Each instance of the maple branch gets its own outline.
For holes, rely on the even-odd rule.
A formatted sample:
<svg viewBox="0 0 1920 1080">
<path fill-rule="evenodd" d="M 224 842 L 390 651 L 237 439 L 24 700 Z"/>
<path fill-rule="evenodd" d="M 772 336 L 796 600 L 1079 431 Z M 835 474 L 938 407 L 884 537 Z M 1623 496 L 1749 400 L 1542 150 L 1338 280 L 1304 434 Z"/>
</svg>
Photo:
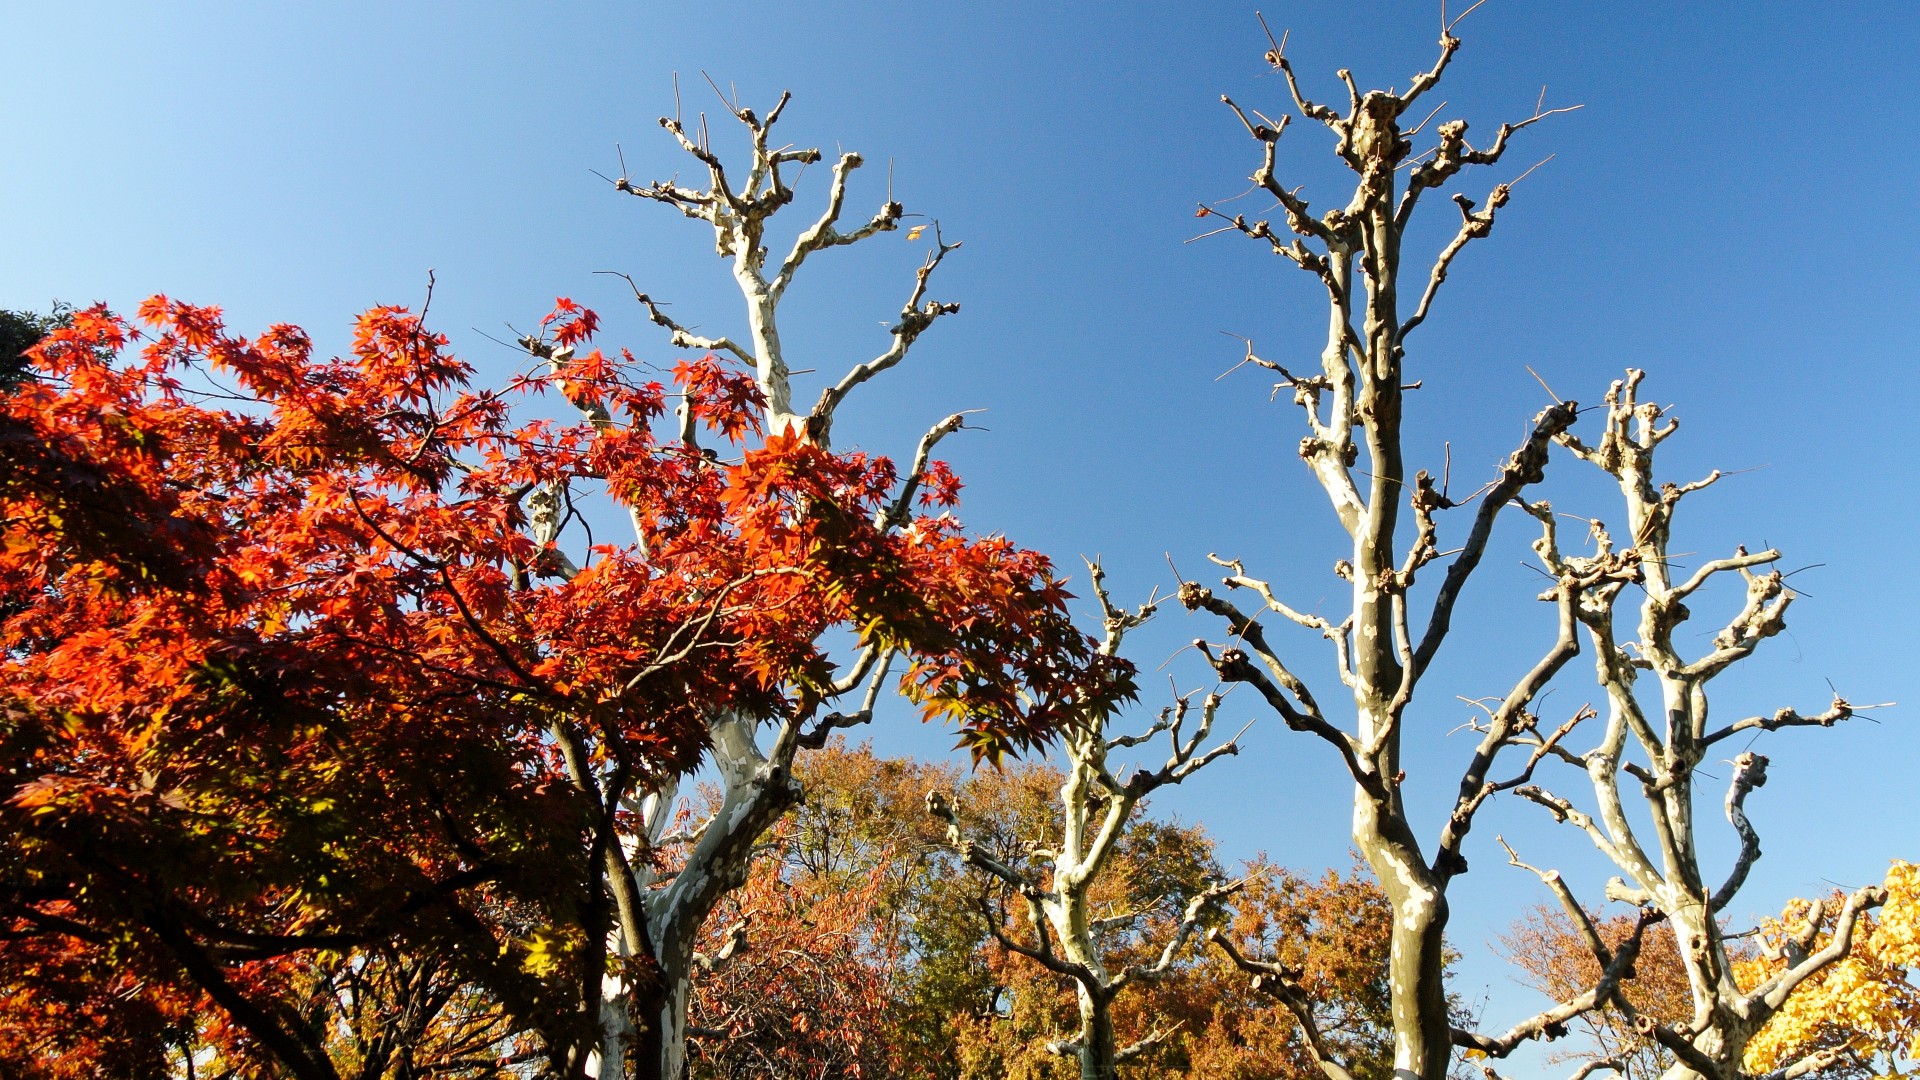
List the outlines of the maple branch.
<svg viewBox="0 0 1920 1080">
<path fill-rule="evenodd" d="M 454 583 L 448 565 L 410 549 L 382 527 L 362 506 L 357 492 L 349 490 L 349 496 L 357 514 L 374 533 L 397 552 L 422 567 L 434 571 L 453 602 L 464 623 L 527 687 L 535 688 L 560 700 L 569 700 L 569 696 L 556 691 L 525 668 L 506 646 L 490 633 L 474 613 Z"/>
<path fill-rule="evenodd" d="M 300 1080 L 340 1080 L 323 1048 L 306 1037 L 303 1025 L 285 1023 L 243 993 L 171 917 L 150 908 L 143 914 L 147 925 L 192 978 L 237 1023 L 260 1042 Z"/>
<path fill-rule="evenodd" d="M 601 793 L 601 809 L 603 826 L 607 840 L 603 849 L 603 857 L 623 936 L 632 950 L 650 955 L 652 947 L 640 885 L 620 840 L 618 810 L 630 789 L 632 771 L 623 755 Z"/>
<path fill-rule="evenodd" d="M 789 575 L 806 576 L 808 571 L 798 567 L 763 567 L 746 573 L 727 582 L 706 599 L 706 611 L 696 619 L 679 623 L 656 649 L 654 659 L 628 679 L 621 689 L 620 694 L 631 693 L 646 678 L 685 659 L 698 649 L 719 647 L 727 643 L 706 641 L 701 637 L 717 617 L 739 613 L 739 608 L 722 607 L 722 603 L 733 590 L 750 582 L 768 577 Z M 691 640 L 679 645 L 680 634 L 691 632 Z"/>
<path fill-rule="evenodd" d="M 329 631 L 340 640 L 360 648 L 366 648 L 392 656 L 407 658 L 421 670 L 481 687 L 510 694 L 524 692 L 526 685 L 477 675 L 442 664 L 420 658 L 417 653 L 391 643 L 367 638 L 358 638 L 333 630 Z"/>
<path fill-rule="evenodd" d="M 59 934 L 96 945 L 106 945 L 111 939 L 107 933 L 66 918 L 45 912 L 29 904 L 23 906 L 10 902 L 7 906 L 9 917 L 33 924 L 39 930 L 23 930 L 9 929 L 0 935 L 0 940 L 9 941 L 24 940 L 48 934 Z M 59 895 L 49 895 L 37 902 L 65 900 L 64 892 Z M 16 894 L 26 890 L 7 889 Z"/>
</svg>

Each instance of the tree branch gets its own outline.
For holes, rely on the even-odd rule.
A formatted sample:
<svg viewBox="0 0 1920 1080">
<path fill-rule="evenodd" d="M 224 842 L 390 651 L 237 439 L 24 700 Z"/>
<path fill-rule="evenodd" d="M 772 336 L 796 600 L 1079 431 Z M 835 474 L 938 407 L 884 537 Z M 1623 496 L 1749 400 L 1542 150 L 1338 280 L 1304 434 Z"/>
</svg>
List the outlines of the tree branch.
<svg viewBox="0 0 1920 1080">
<path fill-rule="evenodd" d="M 822 441 L 830 429 L 836 409 L 854 388 L 901 361 L 919 336 L 939 318 L 960 311 L 960 304 L 923 301 L 931 275 L 947 254 L 962 246 L 960 242 L 949 245 L 941 238 L 938 222 L 933 225 L 936 244 L 916 273 L 915 285 L 901 311 L 899 322 L 888 330 L 894 340 L 887 350 L 874 359 L 855 366 L 837 384 L 824 390 L 808 418 L 809 431 Z"/>
<path fill-rule="evenodd" d="M 598 271 L 594 273 L 620 277 L 628 283 L 638 303 L 646 308 L 650 321 L 670 332 L 670 342 L 674 347 L 705 352 L 727 352 L 750 367 L 757 368 L 758 363 L 752 354 L 728 337 L 709 338 L 693 334 L 664 313 L 657 302 L 640 290 L 630 275 L 615 271 Z"/>
<path fill-rule="evenodd" d="M 1414 653 L 1414 664 L 1404 676 L 1401 697 L 1405 698 L 1438 651 L 1451 626 L 1451 613 L 1466 583 L 1484 555 L 1496 517 L 1526 486 L 1541 481 L 1552 442 L 1570 427 L 1579 414 L 1576 402 L 1561 402 L 1538 413 L 1527 438 L 1502 467 L 1500 474 L 1481 500 L 1464 546 L 1449 567 L 1428 619 L 1427 626 Z"/>
<path fill-rule="evenodd" d="M 1283 1005 L 1301 1026 L 1309 1055 L 1329 1080 L 1357 1080 L 1350 1070 L 1335 1058 L 1321 1031 L 1312 1008 L 1312 1000 L 1298 984 L 1298 973 L 1278 963 L 1253 960 L 1244 955 L 1229 936 L 1218 928 L 1208 930 L 1206 937 L 1223 951 L 1237 968 L 1252 976 L 1253 989 L 1271 995 Z"/>
<path fill-rule="evenodd" d="M 1765 756 L 1748 751 L 1735 758 L 1733 778 L 1725 801 L 1726 815 L 1741 839 L 1741 849 L 1727 879 L 1712 896 L 1710 910 L 1715 913 L 1723 910 L 1744 883 L 1752 866 L 1761 855 L 1760 839 L 1744 810 L 1744 801 L 1750 790 L 1765 785 L 1768 760 Z"/>
<path fill-rule="evenodd" d="M 835 228 L 844 202 L 848 175 L 864 163 L 859 153 L 849 152 L 841 155 L 833 167 L 827 207 L 815 224 L 800 234 L 770 285 L 771 295 L 777 300 L 792 280 L 795 272 L 811 253 L 831 247 L 852 244 L 877 233 L 895 229 L 904 209 L 899 202 L 888 201 L 868 222 L 849 233 L 840 233 Z"/>
<path fill-rule="evenodd" d="M 878 524 L 882 529 L 891 530 L 904 524 L 912 511 L 913 499 L 924 478 L 931 451 L 940 441 L 953 432 L 964 429 L 966 413 L 954 413 L 936 424 L 924 434 L 917 445 L 911 466 L 906 475 L 901 491 L 887 509 L 879 515 Z"/>
</svg>

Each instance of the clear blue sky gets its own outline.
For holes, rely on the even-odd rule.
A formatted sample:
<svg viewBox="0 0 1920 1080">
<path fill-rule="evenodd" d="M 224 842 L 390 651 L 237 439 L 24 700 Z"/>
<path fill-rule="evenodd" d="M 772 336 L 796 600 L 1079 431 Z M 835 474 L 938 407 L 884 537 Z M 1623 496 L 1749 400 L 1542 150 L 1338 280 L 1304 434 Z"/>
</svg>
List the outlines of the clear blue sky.
<svg viewBox="0 0 1920 1080">
<path fill-rule="evenodd" d="M 627 271 L 686 321 L 737 332 L 737 301 L 704 227 L 612 191 L 589 170 L 648 179 L 692 170 L 654 121 L 673 109 L 673 71 L 688 113 L 714 107 L 702 70 L 761 109 L 791 88 L 786 138 L 867 155 L 851 207 L 868 212 L 883 199 L 889 158 L 897 197 L 967 243 L 936 278 L 935 294 L 965 307 L 927 335 L 907 366 L 862 389 L 836 428 L 836 442 L 904 456 L 927 423 L 957 408 L 986 408 L 985 431 L 945 445 L 968 484 L 966 518 L 1061 559 L 1103 553 L 1116 591 L 1135 598 L 1213 551 L 1240 555 L 1301 606 L 1334 601 L 1335 528 L 1298 461 L 1296 414 L 1247 369 L 1221 382 L 1245 333 L 1271 358 L 1312 357 L 1322 320 L 1313 282 L 1233 236 L 1194 242 L 1193 205 L 1242 192 L 1258 150 L 1217 101 L 1222 91 L 1269 112 L 1285 107 L 1249 3 L 1056 5 L 66 4 L 17 5 L 0 82 L 0 307 L 102 299 L 124 310 L 152 291 L 225 307 L 238 328 L 294 320 L 337 350 L 355 312 L 376 303 L 416 304 L 435 269 L 434 321 L 486 372 L 513 358 L 478 332 L 532 324 L 559 293 L 603 310 L 610 342 L 663 362 L 673 357 L 603 269 Z M 1651 393 L 1676 405 L 1687 426 L 1663 453 L 1674 477 L 1750 468 L 1688 506 L 1683 551 L 1778 545 L 1805 589 L 1786 634 L 1720 689 L 1719 717 L 1825 703 L 1829 679 L 1854 700 L 1920 702 L 1916 673 L 1914 373 L 1920 12 L 1909 4 L 1565 4 L 1493 0 L 1460 27 L 1467 43 L 1440 95 L 1481 134 L 1546 102 L 1587 106 L 1522 133 L 1506 165 L 1463 188 L 1474 195 L 1550 153 L 1558 156 L 1521 185 L 1492 237 L 1466 252 L 1411 355 L 1414 463 L 1432 468 L 1450 439 L 1456 483 L 1477 484 L 1546 399 L 1528 364 L 1564 396 L 1591 402 L 1627 364 L 1652 369 Z M 1750 805 L 1767 843 L 1742 914 L 1769 910 L 1785 897 L 1878 878 L 1890 856 L 1920 857 L 1909 794 L 1920 747 L 1910 707 L 1835 731 L 1764 736 L 1774 780 Z M 1262 849 L 1290 865 L 1345 864 L 1345 794 L 1332 760 L 1272 724 L 1250 733 L 1247 752 L 1159 805 L 1211 827 L 1234 858 Z M 1500 691 L 1548 631 L 1519 520 L 1510 520 L 1421 711 L 1413 780 L 1436 807 L 1466 752 L 1455 695 Z M 896 234 L 811 261 L 785 316 L 792 361 L 830 375 L 878 351 L 923 248 Z M 1336 98 L 1341 65 L 1365 85 L 1400 85 L 1432 59 L 1438 2 L 1270 3 L 1307 85 Z M 1595 895 L 1605 873 L 1526 806 L 1505 802 L 1485 815 L 1455 900 L 1466 992 L 1492 991 L 1491 1022 L 1522 1007 L 1478 943 L 1538 896 L 1492 849 L 1497 830 Z M 1322 133 L 1300 126 L 1283 143 L 1283 170 L 1320 201 L 1345 196 Z M 1563 460 L 1545 489 L 1563 510 L 1619 518 L 1611 494 Z M 1149 671 L 1206 625 L 1170 610 L 1134 653 Z M 941 752 L 951 736 L 895 722 L 875 734 L 885 749 Z M 1589 696 L 1584 660 L 1551 700 L 1569 711 Z M 795 217 L 824 184 L 824 168 L 806 177 Z"/>
</svg>

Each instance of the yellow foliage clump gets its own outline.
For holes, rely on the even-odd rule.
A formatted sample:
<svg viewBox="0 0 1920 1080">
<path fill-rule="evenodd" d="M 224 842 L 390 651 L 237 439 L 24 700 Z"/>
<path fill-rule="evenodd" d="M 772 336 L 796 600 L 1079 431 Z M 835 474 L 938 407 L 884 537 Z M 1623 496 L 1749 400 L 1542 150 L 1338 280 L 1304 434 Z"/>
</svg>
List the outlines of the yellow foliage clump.
<svg viewBox="0 0 1920 1080">
<path fill-rule="evenodd" d="M 1889 895 L 1882 908 L 1861 917 L 1851 954 L 1803 982 L 1769 1023 L 1747 1045 L 1743 1064 L 1749 1073 L 1764 1074 L 1822 1050 L 1844 1050 L 1847 1056 L 1885 1077 L 1920 1075 L 1909 1058 L 1920 1039 L 1920 990 L 1910 978 L 1920 966 L 1920 866 L 1896 860 L 1884 884 Z M 1734 966 L 1741 985 L 1752 988 L 1784 967 L 1779 947 L 1796 929 L 1804 928 L 1813 904 L 1797 899 L 1778 920 L 1764 922 L 1761 935 L 1775 947 Z M 1823 927 L 1814 947 L 1822 947 L 1830 939 L 1831 922 L 1842 901 L 1838 896 L 1822 910 Z"/>
</svg>

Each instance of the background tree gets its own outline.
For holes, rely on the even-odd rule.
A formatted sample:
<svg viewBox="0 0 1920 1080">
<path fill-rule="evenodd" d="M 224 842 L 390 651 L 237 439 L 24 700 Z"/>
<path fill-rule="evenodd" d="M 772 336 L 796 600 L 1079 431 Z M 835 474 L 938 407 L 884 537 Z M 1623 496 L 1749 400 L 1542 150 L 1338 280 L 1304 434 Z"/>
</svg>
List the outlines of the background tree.
<svg viewBox="0 0 1920 1080">
<path fill-rule="evenodd" d="M 1862 915 L 1855 929 L 1859 944 L 1849 954 L 1811 976 L 1745 1047 L 1742 1068 L 1751 1075 L 1765 1075 L 1812 1060 L 1820 1076 L 1883 1077 L 1913 1076 L 1917 1069 L 1913 1050 L 1920 1039 L 1920 989 L 1913 980 L 1920 967 L 1920 867 L 1897 860 L 1884 883 L 1888 898 L 1879 910 Z M 1735 958 L 1736 975 L 1742 987 L 1762 986 L 1793 965 L 1797 955 L 1829 945 L 1850 897 L 1838 891 L 1817 901 L 1794 900 L 1778 919 L 1762 923 L 1757 950 Z"/>
<path fill-rule="evenodd" d="M 991 876 L 1013 905 L 1025 908 L 1027 928 L 1019 935 L 1002 930 L 1003 917 L 988 910 L 988 925 L 1000 946 L 1072 981 L 1078 1008 L 1077 1034 L 1049 1042 L 1050 1051 L 1076 1059 L 1082 1078 L 1115 1077 L 1119 1063 L 1140 1056 L 1168 1038 L 1175 1029 L 1156 1025 L 1124 1045 L 1118 1042 L 1113 1013 L 1115 1000 L 1128 988 L 1168 978 L 1204 920 L 1245 882 L 1210 882 L 1187 874 L 1144 875 L 1138 862 L 1117 883 L 1103 879 L 1123 838 L 1137 841 L 1135 814 L 1153 791 L 1180 783 L 1217 758 L 1238 752 L 1235 739 L 1208 746 L 1222 699 L 1209 692 L 1193 715 L 1191 694 L 1179 697 L 1144 734 L 1109 736 L 1110 708 L 1091 708 L 1061 737 L 1066 776 L 1059 790 L 1058 828 L 1029 849 L 1039 871 L 1016 868 L 969 840 L 948 798 L 938 791 L 928 793 L 927 810 L 946 825 L 948 842 L 976 870 Z M 1127 631 L 1149 619 L 1158 606 L 1154 599 L 1129 612 L 1112 605 L 1098 564 L 1089 564 L 1091 584 L 1102 610 L 1105 633 L 1098 653 L 1115 657 Z M 1164 732 L 1169 755 L 1160 769 L 1135 768 L 1123 781 L 1108 766 L 1111 754 L 1147 745 Z M 1097 900 L 1107 892 L 1107 914 L 1099 914 Z"/>
<path fill-rule="evenodd" d="M 1358 1080 L 1384 1080 L 1392 1075 L 1392 1015 L 1388 977 L 1392 913 L 1384 892 L 1359 865 L 1343 877 L 1329 869 L 1316 879 L 1259 861 L 1248 868 L 1246 888 L 1233 897 L 1232 919 L 1209 935 L 1271 960 L 1298 1003 L 1277 1008 L 1265 977 L 1249 985 L 1235 957 L 1223 950 L 1210 954 L 1205 981 L 1217 998 L 1188 1048 L 1190 1072 L 1196 1076 L 1239 1078 L 1324 1076 L 1317 1061 L 1338 1056 Z M 1295 1007 L 1306 1010 L 1306 1021 L 1300 1020 Z"/>
<path fill-rule="evenodd" d="M 0 390 L 31 376 L 32 366 L 27 352 L 49 333 L 70 321 L 71 311 L 67 306 L 56 302 L 48 315 L 0 309 Z"/>
<path fill-rule="evenodd" d="M 1584 935 L 1584 927 L 1556 908 L 1540 904 L 1499 939 L 1502 953 L 1519 969 L 1524 983 L 1553 1000 L 1565 1000 L 1596 984 L 1601 976 L 1601 963 Z M 1618 1072 L 1630 1080 L 1654 1080 L 1674 1062 L 1671 1054 L 1635 1025 L 1631 1016 L 1614 1009 L 1601 1009 L 1581 1015 L 1575 1024 L 1586 1033 L 1594 1046 L 1556 1050 L 1548 1059 L 1552 1062 L 1602 1060 L 1616 1063 Z M 1692 1005 L 1687 975 L 1671 934 L 1657 929 L 1645 935 L 1632 978 L 1620 990 L 1635 1015 L 1646 1015 L 1666 1024 L 1680 1023 L 1691 1015 Z M 1604 916 L 1595 910 L 1587 917 L 1607 949 L 1617 948 L 1631 937 L 1638 920 L 1631 915 Z"/>
<path fill-rule="evenodd" d="M 1920 998 L 1912 983 L 1915 953 L 1907 926 L 1914 914 L 1912 865 L 1897 861 L 1885 884 L 1890 896 L 1883 908 L 1860 915 L 1855 951 L 1810 978 L 1748 1043 L 1741 1068 L 1749 1075 L 1765 1076 L 1825 1051 L 1828 1059 L 1807 1070 L 1806 1075 L 1863 1077 L 1908 1075 L 1912 1068 L 1911 1052 L 1920 1023 Z M 1605 1061 L 1626 1077 L 1657 1077 L 1677 1062 L 1638 1016 L 1675 1029 L 1690 1022 L 1694 1007 L 1688 972 L 1671 934 L 1663 930 L 1649 933 L 1632 978 L 1620 990 L 1629 1007 L 1598 1010 L 1579 1020 L 1600 1053 L 1578 1048 L 1561 1051 L 1552 1060 Z M 1551 997 L 1564 997 L 1594 982 L 1598 967 L 1581 928 L 1556 910 L 1540 906 L 1501 939 L 1505 953 L 1532 987 Z M 1813 929 L 1812 947 L 1827 944 L 1848 895 L 1838 891 L 1819 901 L 1793 900 L 1780 918 L 1764 920 L 1754 931 L 1721 932 L 1739 985 L 1748 991 L 1788 968 L 1795 938 Z M 1595 913 L 1590 921 L 1605 942 L 1615 945 L 1630 934 L 1634 919 L 1623 914 L 1604 919 Z"/>
<path fill-rule="evenodd" d="M 694 1066 L 723 1076 L 740 1061 L 765 1059 L 768 1040 L 726 1027 L 730 1015 L 803 1015 L 790 1046 L 809 1047 L 816 1031 L 842 1033 L 826 1049 L 837 1052 L 851 1042 L 887 1049 L 889 1075 L 946 1078 L 1077 1076 L 1080 1062 L 1048 1048 L 1080 1029 L 1077 983 L 1000 946 L 993 933 L 1028 934 L 1023 914 L 990 907 L 999 924 L 982 919 L 982 881 L 945 840 L 944 823 L 923 813 L 925 791 L 946 791 L 964 832 L 999 861 L 1039 876 L 1049 868 L 1034 851 L 1059 835 L 1067 776 L 1042 762 L 966 774 L 951 765 L 880 756 L 832 743 L 796 766 L 807 795 L 782 833 L 776 856 L 755 867 L 779 886 L 750 884 L 742 895 L 775 895 L 779 908 L 808 913 L 804 924 L 755 916 L 729 962 L 697 980 L 693 1023 L 702 1031 Z M 1231 918 L 1248 939 L 1271 945 L 1312 987 L 1321 1028 L 1354 1056 L 1367 1077 L 1391 1072 L 1384 972 L 1387 934 L 1383 894 L 1360 874 L 1308 879 L 1262 863 L 1236 898 Z M 1223 956 L 1181 952 L 1165 978 L 1142 983 L 1112 1003 L 1117 1030 L 1165 1033 L 1122 1067 L 1138 1074 L 1261 1077 L 1314 1075 L 1290 1015 L 1271 1006 Z M 1088 900 L 1102 928 L 1097 944 L 1116 965 L 1155 964 L 1185 915 L 1188 899 L 1222 878 L 1205 829 L 1147 818 L 1136 808 Z M 814 1003 L 780 989 L 781 980 L 745 974 L 744 959 L 796 953 L 856 960 L 884 978 L 879 1027 L 868 999 L 831 991 Z M 848 897 L 865 907 L 862 930 L 843 934 Z M 710 929 L 709 955 L 723 949 L 733 924 L 723 917 Z M 844 1076 L 845 1061 L 826 1052 L 806 1067 Z M 837 961 L 801 969 L 849 973 L 842 986 L 869 985 Z M 823 934 L 854 946 L 815 947 Z M 737 1052 L 728 1041 L 746 1035 Z"/>
<path fill-rule="evenodd" d="M 793 860 L 793 818 L 774 828 L 743 887 L 730 893 L 703 931 L 691 1013 L 699 1021 L 691 1072 L 698 1077 L 875 1078 L 890 1076 L 893 1052 L 887 1041 L 889 998 L 900 959 L 889 940 L 873 934 L 889 870 L 883 861 L 861 877 L 800 874 Z"/>
</svg>

